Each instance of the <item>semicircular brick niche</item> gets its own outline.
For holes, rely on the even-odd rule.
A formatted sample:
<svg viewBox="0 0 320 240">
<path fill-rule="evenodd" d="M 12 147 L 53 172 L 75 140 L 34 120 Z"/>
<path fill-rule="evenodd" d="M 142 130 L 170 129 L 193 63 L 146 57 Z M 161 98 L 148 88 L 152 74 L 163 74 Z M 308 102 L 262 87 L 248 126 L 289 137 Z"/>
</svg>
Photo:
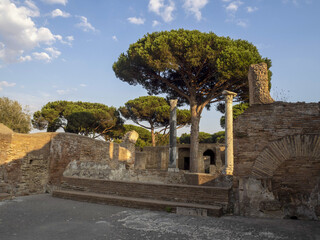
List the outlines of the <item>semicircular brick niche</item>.
<svg viewBox="0 0 320 240">
<path fill-rule="evenodd" d="M 320 161 L 320 135 L 309 135 L 295 135 L 287 136 L 279 140 L 270 143 L 266 149 L 264 149 L 256 159 L 252 169 L 252 176 L 256 178 L 262 179 L 267 178 L 272 178 L 276 172 L 279 167 L 284 165 L 285 162 L 289 161 L 288 165 L 293 165 L 289 163 L 297 162 L 295 163 L 301 162 L 302 166 L 299 167 L 310 167 L 310 170 L 319 167 Z M 300 170 L 297 168 L 296 172 Z"/>
<path fill-rule="evenodd" d="M 267 148 L 263 150 L 254 163 L 252 171 L 252 176 L 257 179 L 266 179 L 271 180 L 271 187 L 269 184 L 268 189 L 272 191 L 276 199 L 280 201 L 282 207 L 286 216 L 296 216 L 308 219 L 320 219 L 320 135 L 309 135 L 297 135 L 287 136 L 279 140 L 270 143 Z"/>
</svg>

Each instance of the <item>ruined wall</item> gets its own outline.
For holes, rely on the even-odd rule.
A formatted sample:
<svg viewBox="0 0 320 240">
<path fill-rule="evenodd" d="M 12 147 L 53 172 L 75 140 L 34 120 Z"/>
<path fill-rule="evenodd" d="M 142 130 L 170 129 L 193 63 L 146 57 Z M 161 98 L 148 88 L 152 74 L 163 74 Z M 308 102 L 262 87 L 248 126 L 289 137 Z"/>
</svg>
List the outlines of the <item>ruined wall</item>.
<svg viewBox="0 0 320 240">
<path fill-rule="evenodd" d="M 311 219 L 318 219 L 320 215 L 320 103 L 292 103 L 276 102 L 271 104 L 261 105 L 253 105 L 237 118 L 234 124 L 234 146 L 235 158 L 234 181 L 238 202 L 236 211 L 242 215 L 264 216 L 293 217 Z"/>
<path fill-rule="evenodd" d="M 132 147 L 130 143 L 126 142 L 121 146 L 118 144 L 109 143 L 73 134 L 65 133 L 47 133 L 25 134 L 9 133 L 3 126 L 0 130 L 0 181 L 9 184 L 13 195 L 25 195 L 33 193 L 42 193 L 46 191 L 50 191 L 51 187 L 59 185 L 64 171 L 71 161 L 81 161 L 85 160 L 89 161 L 106 163 L 112 167 L 116 167 L 123 160 L 129 169 L 134 162 L 134 152 L 131 151 Z"/>
<path fill-rule="evenodd" d="M 168 169 L 169 155 L 169 146 L 158 146 L 156 147 L 145 147 L 142 152 L 137 153 L 136 158 L 136 162 L 138 166 L 145 166 L 141 169 L 155 169 L 166 170 Z M 204 157 L 203 155 L 205 151 L 210 150 L 214 153 L 215 163 L 212 174 L 216 171 L 220 171 L 224 166 L 224 152 L 225 148 L 222 144 L 202 143 L 198 147 L 199 165 L 199 172 L 204 174 L 205 170 Z M 189 157 L 190 153 L 190 144 L 178 144 L 177 147 L 178 156 L 177 163 L 177 167 L 180 169 L 186 169 L 184 160 Z"/>
<path fill-rule="evenodd" d="M 320 103 L 296 103 L 274 102 L 270 95 L 268 88 L 268 72 L 266 64 L 251 64 L 248 75 L 250 107 L 234 121 L 234 158 L 235 164 L 233 180 L 235 207 L 235 213 L 243 215 L 256 216 L 298 218 L 320 220 Z"/>
</svg>

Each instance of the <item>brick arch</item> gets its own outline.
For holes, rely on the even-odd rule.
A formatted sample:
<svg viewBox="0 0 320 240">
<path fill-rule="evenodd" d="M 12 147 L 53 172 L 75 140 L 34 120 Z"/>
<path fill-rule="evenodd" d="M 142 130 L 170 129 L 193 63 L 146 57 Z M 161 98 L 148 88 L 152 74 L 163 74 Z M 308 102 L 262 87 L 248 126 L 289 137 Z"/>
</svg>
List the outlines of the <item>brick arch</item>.
<svg viewBox="0 0 320 240">
<path fill-rule="evenodd" d="M 306 135 L 295 135 L 287 136 L 279 140 L 273 142 L 268 145 L 260 154 L 256 159 L 252 169 L 252 176 L 256 178 L 272 178 L 279 167 L 286 161 L 296 158 L 315 159 L 320 161 L 320 135 L 304 134 Z"/>
</svg>

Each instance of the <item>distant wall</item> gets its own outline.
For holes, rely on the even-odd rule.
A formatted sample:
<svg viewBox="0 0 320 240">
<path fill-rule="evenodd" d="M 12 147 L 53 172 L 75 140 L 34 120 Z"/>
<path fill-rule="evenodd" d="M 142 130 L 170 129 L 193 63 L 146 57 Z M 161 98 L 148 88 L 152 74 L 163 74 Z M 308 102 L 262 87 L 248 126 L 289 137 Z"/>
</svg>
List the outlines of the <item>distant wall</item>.
<svg viewBox="0 0 320 240">
<path fill-rule="evenodd" d="M 169 146 L 158 146 L 156 147 L 144 147 L 143 151 L 136 155 L 136 163 L 144 161 L 144 169 L 156 169 L 167 170 L 169 161 Z M 220 144 L 204 143 L 200 143 L 198 150 L 198 157 L 200 173 L 205 173 L 205 164 L 204 153 L 209 150 L 213 155 L 215 166 L 214 171 L 220 171 L 224 166 L 224 146 Z M 185 158 L 189 158 L 190 154 L 190 144 L 178 144 L 177 149 L 178 153 L 177 166 L 180 169 L 185 170 L 185 163 L 184 165 Z"/>
<path fill-rule="evenodd" d="M 271 104 L 259 105 L 253 105 L 237 118 L 234 124 L 234 159 L 235 163 L 234 176 L 234 185 L 237 202 L 236 207 L 236 212 L 245 215 L 261 216 L 292 217 L 311 219 L 318 219 L 320 215 L 320 103 L 292 103 L 276 102 Z"/>
<path fill-rule="evenodd" d="M 34 193 L 41 193 L 47 191 L 52 187 L 60 185 L 63 173 L 68 165 L 72 161 L 89 161 L 106 163 L 112 167 L 116 167 L 123 160 L 129 169 L 134 164 L 134 145 L 130 143 L 125 143 L 121 146 L 118 144 L 96 140 L 78 135 L 66 133 L 46 133 L 26 134 L 8 133 L 7 128 L 2 126 L 0 129 L 0 181 L 10 184 L 13 195 L 24 195 Z"/>
</svg>

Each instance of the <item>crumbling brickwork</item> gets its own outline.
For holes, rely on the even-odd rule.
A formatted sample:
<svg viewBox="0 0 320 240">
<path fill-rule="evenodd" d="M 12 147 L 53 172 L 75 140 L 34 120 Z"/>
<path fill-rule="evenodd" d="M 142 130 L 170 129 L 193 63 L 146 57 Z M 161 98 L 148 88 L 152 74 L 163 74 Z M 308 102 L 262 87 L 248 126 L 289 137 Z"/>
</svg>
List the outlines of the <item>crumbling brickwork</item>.
<svg viewBox="0 0 320 240">
<path fill-rule="evenodd" d="M 102 162 L 108 164 L 111 168 L 116 166 L 123 160 L 129 168 L 134 162 L 134 143 L 126 142 L 121 145 L 97 140 L 75 134 L 63 133 L 50 133 L 20 134 L 14 133 L 2 125 L 0 129 L 0 181 L 10 185 L 14 195 L 25 195 L 35 193 L 42 193 L 46 191 L 50 191 L 52 187 L 59 186 L 64 172 L 66 168 L 71 161 L 83 161 Z"/>
<path fill-rule="evenodd" d="M 238 194 L 239 202 L 238 210 L 240 214 L 263 216 L 261 215 L 272 216 L 275 214 L 279 217 L 285 216 L 312 219 L 318 219 L 316 209 L 319 209 L 320 183 L 320 103 L 292 103 L 276 102 L 272 104 L 262 105 L 253 105 L 244 113 L 237 118 L 234 124 L 235 147 L 235 169 L 234 176 L 235 188 L 239 190 Z M 260 182 L 255 181 L 255 185 L 249 178 L 259 180 Z M 252 191 L 254 184 L 259 191 Z M 270 210 L 275 206 L 279 206 L 277 210 Z M 269 208 L 265 206 L 273 206 Z M 255 206 L 253 202 L 257 203 Z"/>
<path fill-rule="evenodd" d="M 252 64 L 249 69 L 248 79 L 249 83 L 249 98 L 250 106 L 256 104 L 266 104 L 273 103 L 274 101 L 271 97 L 269 91 L 268 71 L 266 63 L 261 63 L 259 64 Z"/>
</svg>

